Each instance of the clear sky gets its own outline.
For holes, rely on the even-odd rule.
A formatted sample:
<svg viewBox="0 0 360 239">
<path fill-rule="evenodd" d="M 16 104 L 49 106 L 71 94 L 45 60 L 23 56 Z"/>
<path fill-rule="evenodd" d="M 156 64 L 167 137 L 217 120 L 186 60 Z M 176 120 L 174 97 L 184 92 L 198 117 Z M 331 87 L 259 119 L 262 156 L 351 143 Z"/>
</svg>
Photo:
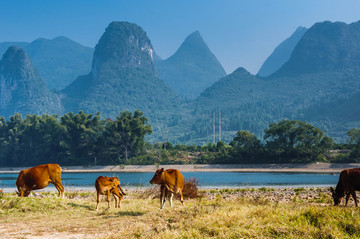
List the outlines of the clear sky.
<svg viewBox="0 0 360 239">
<path fill-rule="evenodd" d="M 126 21 L 136 23 L 146 31 L 158 55 L 165 59 L 174 53 L 189 34 L 198 30 L 211 50 L 216 56 L 227 72 L 230 73 L 239 67 L 243 67 L 255 75 L 264 61 L 271 53 L 276 46 L 292 34 L 298 26 L 311 27 L 314 23 L 329 20 L 350 23 L 360 20 L 360 0 L 177 0 L 34 0 L 0 0 L 0 42 L 9 41 L 25 41 L 30 42 L 40 37 L 50 39 L 60 36 L 65 36 L 86 46 L 94 47 L 109 23 L 113 21 Z"/>
</svg>

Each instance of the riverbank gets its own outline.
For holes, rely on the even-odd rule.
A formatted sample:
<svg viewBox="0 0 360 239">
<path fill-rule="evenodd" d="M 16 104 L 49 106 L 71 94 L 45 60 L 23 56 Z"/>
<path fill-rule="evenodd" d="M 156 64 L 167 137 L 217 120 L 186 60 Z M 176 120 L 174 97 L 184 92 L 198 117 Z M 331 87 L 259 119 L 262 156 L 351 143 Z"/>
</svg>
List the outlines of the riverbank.
<svg viewBox="0 0 360 239">
<path fill-rule="evenodd" d="M 175 168 L 183 172 L 285 172 L 314 173 L 340 173 L 343 169 L 360 167 L 360 163 L 337 164 L 329 163 L 317 163 L 313 164 L 205 164 L 183 165 L 131 165 L 109 166 L 62 166 L 63 172 L 154 172 L 159 168 L 163 168 L 167 169 L 171 168 Z M 16 173 L 23 169 L 28 167 L 6 167 L 0 168 L 0 173 Z"/>
</svg>

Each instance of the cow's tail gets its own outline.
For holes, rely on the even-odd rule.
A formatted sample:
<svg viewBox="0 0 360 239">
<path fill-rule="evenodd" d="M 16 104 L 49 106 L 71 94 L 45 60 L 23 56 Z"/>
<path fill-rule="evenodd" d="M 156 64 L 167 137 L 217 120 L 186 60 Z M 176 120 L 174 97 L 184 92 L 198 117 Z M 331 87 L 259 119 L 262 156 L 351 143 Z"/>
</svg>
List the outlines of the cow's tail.
<svg viewBox="0 0 360 239">
<path fill-rule="evenodd" d="M 119 184 L 118 187 L 123 195 L 127 195 L 126 194 L 123 190 Z"/>
</svg>

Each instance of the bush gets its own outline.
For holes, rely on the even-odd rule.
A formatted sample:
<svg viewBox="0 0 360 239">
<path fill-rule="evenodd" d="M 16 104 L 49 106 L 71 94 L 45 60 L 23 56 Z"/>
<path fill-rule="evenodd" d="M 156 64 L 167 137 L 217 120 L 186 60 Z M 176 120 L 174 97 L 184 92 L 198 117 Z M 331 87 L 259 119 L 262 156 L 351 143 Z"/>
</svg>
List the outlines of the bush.
<svg viewBox="0 0 360 239">
<path fill-rule="evenodd" d="M 200 194 L 197 185 L 198 187 L 198 180 L 196 178 L 192 177 L 190 177 L 190 178 L 186 180 L 184 185 L 183 192 L 183 196 L 189 198 L 196 198 L 204 196 Z"/>
</svg>

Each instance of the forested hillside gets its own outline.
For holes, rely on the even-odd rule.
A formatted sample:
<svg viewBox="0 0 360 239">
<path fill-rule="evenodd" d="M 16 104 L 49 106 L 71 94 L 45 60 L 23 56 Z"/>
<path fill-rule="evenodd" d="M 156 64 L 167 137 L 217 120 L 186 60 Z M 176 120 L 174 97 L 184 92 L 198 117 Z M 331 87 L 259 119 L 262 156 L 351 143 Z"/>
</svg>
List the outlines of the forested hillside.
<svg viewBox="0 0 360 239">
<path fill-rule="evenodd" d="M 181 110 L 180 100 L 172 89 L 157 77 L 153 57 L 153 49 L 151 43 L 143 29 L 135 24 L 124 22 L 113 22 L 107 28 L 96 46 L 94 54 L 91 72 L 87 75 L 80 77 L 76 80 L 63 91 L 64 95 L 64 106 L 66 112 L 76 112 L 80 110 L 93 113 L 100 112 L 105 117 L 115 118 L 119 111 L 131 111 L 140 110 L 146 114 L 150 122 L 156 128 L 155 136 L 160 138 L 166 125 L 170 121 L 174 114 L 181 114 Z"/>
<path fill-rule="evenodd" d="M 201 94 L 194 102 L 194 121 L 192 127 L 193 131 L 189 132 L 188 138 L 192 138 L 196 135 L 202 136 L 204 141 L 211 141 L 213 129 L 213 112 L 217 115 L 221 112 L 222 133 L 225 137 L 240 128 L 249 130 L 259 136 L 268 124 L 285 118 L 290 119 L 299 119 L 310 122 L 324 130 L 338 141 L 342 141 L 346 138 L 344 132 L 357 125 L 358 121 L 354 117 L 340 118 L 317 114 L 318 110 L 326 108 L 330 109 L 327 104 L 341 105 L 343 101 L 350 98 L 360 91 L 360 61 L 355 59 L 360 59 L 359 43 L 360 39 L 360 22 L 351 24 L 323 22 L 316 24 L 305 33 L 294 50 L 288 62 L 271 76 L 259 78 L 250 74 L 244 69 L 239 69 L 215 83 Z M 337 114 L 350 115 L 358 108 L 350 104 L 343 104 L 343 108 L 337 113 L 333 107 L 333 116 Z M 339 122 L 345 123 L 346 127 L 341 126 Z M 358 98 L 354 98 L 348 102 L 354 102 Z"/>
</svg>

